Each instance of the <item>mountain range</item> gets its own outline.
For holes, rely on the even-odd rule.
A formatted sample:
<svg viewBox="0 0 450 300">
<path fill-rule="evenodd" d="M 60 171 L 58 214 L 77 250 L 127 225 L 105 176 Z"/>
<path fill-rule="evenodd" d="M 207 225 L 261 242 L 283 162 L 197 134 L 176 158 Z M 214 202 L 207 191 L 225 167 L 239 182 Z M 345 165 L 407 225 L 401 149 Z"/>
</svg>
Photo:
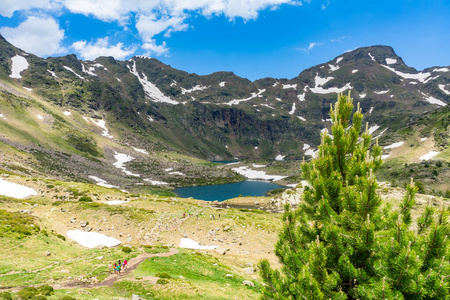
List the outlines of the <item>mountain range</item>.
<svg viewBox="0 0 450 300">
<path fill-rule="evenodd" d="M 262 78 L 253 82 L 229 72 L 218 72 L 203 76 L 178 70 L 153 58 L 135 56 L 126 61 L 118 61 L 111 57 L 100 57 L 92 61 L 81 61 L 74 55 L 43 59 L 13 46 L 0 36 L 0 150 L 2 154 L 0 168 L 5 172 L 70 180 L 92 182 L 115 187 L 157 191 L 171 187 L 243 180 L 242 176 L 226 168 L 219 168 L 210 160 L 235 160 L 288 162 L 315 155 L 322 130 L 331 128 L 329 109 L 339 92 L 350 92 L 355 102 L 359 102 L 368 125 L 367 129 L 384 145 L 386 161 L 397 158 L 396 164 L 420 164 L 426 154 L 448 161 L 450 82 L 450 66 L 435 66 L 419 71 L 406 65 L 390 46 L 363 47 L 343 54 L 330 61 L 305 70 L 293 79 Z"/>
</svg>

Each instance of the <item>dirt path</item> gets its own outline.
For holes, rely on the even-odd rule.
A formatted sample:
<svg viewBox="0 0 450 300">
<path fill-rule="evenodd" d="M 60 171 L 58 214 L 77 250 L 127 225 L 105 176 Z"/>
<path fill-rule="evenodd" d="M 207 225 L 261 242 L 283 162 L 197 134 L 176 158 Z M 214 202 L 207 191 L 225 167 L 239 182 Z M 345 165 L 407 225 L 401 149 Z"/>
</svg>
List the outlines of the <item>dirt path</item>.
<svg viewBox="0 0 450 300">
<path fill-rule="evenodd" d="M 178 253 L 178 249 L 174 248 L 170 248 L 169 252 L 165 253 L 158 253 L 154 254 L 146 253 L 141 254 L 136 257 L 131 259 L 128 263 L 127 270 L 121 271 L 120 275 L 116 274 L 112 274 L 110 275 L 102 281 L 97 283 L 73 282 L 63 285 L 54 285 L 53 287 L 56 289 L 62 289 L 85 288 L 94 288 L 106 286 L 112 286 L 115 282 L 124 278 L 128 275 L 132 273 L 139 265 L 141 263 L 145 260 L 152 257 L 167 257 L 172 256 Z"/>
</svg>

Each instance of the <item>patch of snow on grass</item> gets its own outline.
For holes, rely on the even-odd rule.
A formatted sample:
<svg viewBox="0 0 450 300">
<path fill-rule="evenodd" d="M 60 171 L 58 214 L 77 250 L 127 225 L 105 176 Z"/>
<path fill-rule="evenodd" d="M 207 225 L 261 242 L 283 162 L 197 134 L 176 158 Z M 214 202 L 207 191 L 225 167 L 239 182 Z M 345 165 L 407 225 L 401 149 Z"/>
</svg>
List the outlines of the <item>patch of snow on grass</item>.
<svg viewBox="0 0 450 300">
<path fill-rule="evenodd" d="M 185 89 L 182 87 L 181 86 L 182 94 L 191 93 L 195 91 L 204 90 L 210 87 L 211 86 L 207 86 L 197 85 L 190 89 Z"/>
<path fill-rule="evenodd" d="M 24 87 L 22 87 L 28 91 L 32 91 L 33 89 L 32 88 Z"/>
<path fill-rule="evenodd" d="M 113 205 L 119 205 L 124 203 L 128 203 L 130 201 L 116 200 L 110 200 L 112 201 L 108 201 L 104 202 L 104 204 Z"/>
<path fill-rule="evenodd" d="M 266 165 L 261 165 L 253 164 L 253 167 L 258 168 L 262 168 L 268 166 Z"/>
<path fill-rule="evenodd" d="M 368 133 L 371 134 L 377 130 L 380 126 L 376 125 L 373 126 L 372 126 L 368 129 Z"/>
<path fill-rule="evenodd" d="M 379 137 L 385 133 L 386 132 L 388 128 L 386 128 L 377 136 L 372 138 L 372 140 L 373 140 Z"/>
<path fill-rule="evenodd" d="M 370 114 L 371 114 L 374 108 L 375 107 L 371 107 L 369 113 Z"/>
<path fill-rule="evenodd" d="M 441 152 L 431 151 L 430 152 L 420 157 L 420 160 L 429 160 L 440 153 Z"/>
<path fill-rule="evenodd" d="M 336 64 L 339 64 L 340 60 L 341 62 L 343 58 L 341 57 L 339 57 L 338 59 L 337 57 Z"/>
<path fill-rule="evenodd" d="M 88 66 L 87 70 L 84 64 L 82 64 L 82 71 L 87 74 L 93 76 L 97 76 L 96 72 L 95 74 L 95 69 L 94 67 Z"/>
<path fill-rule="evenodd" d="M 191 239 L 185 238 L 181 238 L 183 239 L 180 239 L 179 247 L 182 248 L 190 249 L 205 250 L 212 250 L 218 247 L 218 246 L 215 245 L 207 246 L 200 245 L 199 243 Z"/>
<path fill-rule="evenodd" d="M 69 111 L 65 111 L 62 113 L 66 116 L 70 116 L 71 114 L 71 112 Z"/>
<path fill-rule="evenodd" d="M 395 64 L 397 61 L 397 59 L 387 58 L 385 60 L 387 65 L 388 64 Z"/>
<path fill-rule="evenodd" d="M 269 180 L 278 181 L 288 176 L 272 175 L 268 175 L 263 171 L 259 171 L 250 169 L 246 166 L 242 166 L 238 168 L 233 168 L 232 170 L 248 178 L 248 179 L 259 180 L 266 180 L 271 181 Z"/>
<path fill-rule="evenodd" d="M 133 147 L 134 150 L 141 153 L 145 154 L 149 154 L 148 153 L 146 150 L 135 148 Z"/>
<path fill-rule="evenodd" d="M 220 82 L 219 85 L 221 87 L 225 87 L 226 82 L 224 81 L 222 82 Z"/>
<path fill-rule="evenodd" d="M 102 136 L 109 138 L 113 138 L 113 136 L 109 134 L 108 130 L 106 126 L 106 121 L 104 120 L 95 120 L 91 118 L 90 119 L 94 124 L 102 129 L 103 129 Z"/>
<path fill-rule="evenodd" d="M 303 117 L 299 116 L 296 117 L 303 121 L 305 121 L 307 120 Z"/>
<path fill-rule="evenodd" d="M 332 88 L 325 89 L 321 87 L 310 88 L 310 89 L 313 93 L 320 94 L 339 93 L 349 89 L 352 89 L 351 83 L 347 83 L 346 85 L 340 88 L 334 87 L 330 87 Z"/>
<path fill-rule="evenodd" d="M 275 109 L 275 108 L 267 104 L 261 104 L 261 106 L 264 106 L 271 109 Z"/>
<path fill-rule="evenodd" d="M 366 93 L 363 93 L 358 96 L 361 98 L 365 98 L 366 97 Z"/>
<path fill-rule="evenodd" d="M 56 73 L 50 70 L 47 70 L 53 77 L 57 78 L 57 77 Z"/>
<path fill-rule="evenodd" d="M 0 179 L 0 195 L 11 197 L 19 199 L 22 199 L 30 196 L 37 195 L 37 193 L 34 189 L 21 185 L 7 181 Z"/>
<path fill-rule="evenodd" d="M 305 152 L 305 155 L 312 156 L 314 158 L 315 158 L 317 151 L 315 151 L 311 148 L 309 149 Z"/>
<path fill-rule="evenodd" d="M 168 183 L 166 182 L 153 180 L 149 178 L 148 179 L 144 179 L 144 181 L 148 182 L 153 185 L 167 185 Z"/>
<path fill-rule="evenodd" d="M 122 81 L 120 79 L 116 77 L 116 79 L 119 83 L 120 82 Z"/>
<path fill-rule="evenodd" d="M 431 76 L 431 73 L 428 72 L 424 73 L 421 72 L 416 74 L 405 73 L 395 70 L 395 69 L 385 65 L 380 65 L 387 69 L 395 73 L 401 77 L 407 79 L 415 79 L 420 81 L 421 82 L 425 82 L 426 79 L 430 76 Z"/>
<path fill-rule="evenodd" d="M 116 153 L 114 157 L 117 161 L 113 164 L 116 168 L 120 169 L 125 173 L 130 176 L 140 177 L 140 175 L 139 174 L 135 174 L 127 170 L 126 169 L 124 165 L 124 164 L 133 160 L 134 160 L 134 158 L 128 155 L 122 153 L 114 152 Z"/>
<path fill-rule="evenodd" d="M 118 188 L 120 187 L 109 184 L 104 180 L 98 177 L 94 176 L 90 176 L 88 177 L 92 179 L 97 182 L 96 183 L 96 184 L 104 187 L 111 188 Z"/>
<path fill-rule="evenodd" d="M 41 115 L 37 115 L 38 119 L 43 120 L 44 119 Z"/>
<path fill-rule="evenodd" d="M 285 157 L 286 156 L 284 156 L 280 154 L 276 156 L 275 159 L 277 161 L 283 161 Z"/>
<path fill-rule="evenodd" d="M 359 71 L 357 69 L 353 69 L 355 70 L 352 70 L 352 74 L 353 74 Z"/>
<path fill-rule="evenodd" d="M 172 171 L 174 169 L 172 168 L 168 168 L 164 170 L 167 172 Z"/>
<path fill-rule="evenodd" d="M 296 108 L 296 104 L 294 101 L 291 111 L 289 113 L 290 115 L 294 114 Z"/>
<path fill-rule="evenodd" d="M 67 66 L 64 66 L 62 67 L 71 72 L 79 78 L 83 80 L 87 80 L 85 78 L 78 74 L 71 68 Z"/>
<path fill-rule="evenodd" d="M 389 90 L 385 90 L 387 91 L 374 91 L 375 94 L 385 94 L 389 92 Z"/>
<path fill-rule="evenodd" d="M 439 84 L 438 86 L 445 94 L 450 95 L 450 91 L 449 91 L 445 89 L 445 85 L 443 84 Z"/>
<path fill-rule="evenodd" d="M 27 69 L 29 65 L 25 57 L 18 55 L 13 56 L 15 57 L 11 57 L 11 60 L 12 64 L 10 77 L 13 78 L 19 79 L 22 78 L 21 73 L 22 72 Z"/>
<path fill-rule="evenodd" d="M 427 137 L 419 139 L 422 141 L 420 142 L 422 142 L 428 139 Z"/>
<path fill-rule="evenodd" d="M 175 105 L 180 103 L 166 96 L 152 83 L 147 80 L 147 76 L 143 73 L 142 79 L 138 72 L 136 68 L 136 63 L 133 59 L 133 65 L 131 69 L 129 66 L 127 66 L 132 74 L 135 75 L 141 84 L 148 98 L 155 102 L 159 102 L 171 104 Z"/>
<path fill-rule="evenodd" d="M 309 149 L 311 146 L 308 144 L 304 143 L 302 150 L 304 151 L 305 150 Z"/>
<path fill-rule="evenodd" d="M 306 100 L 305 99 L 306 93 L 301 94 L 297 95 L 297 98 L 300 99 L 298 100 L 302 102 Z"/>
<path fill-rule="evenodd" d="M 369 57 L 374 61 L 376 61 L 375 58 L 370 54 L 372 53 L 368 53 Z"/>
<path fill-rule="evenodd" d="M 403 145 L 404 144 L 403 140 L 402 142 L 397 142 L 390 145 L 384 147 L 384 149 L 390 149 L 399 147 Z"/>
<path fill-rule="evenodd" d="M 147 119 L 151 122 L 153 122 L 155 120 L 149 115 L 148 114 Z"/>
<path fill-rule="evenodd" d="M 101 233 L 93 232 L 86 232 L 78 230 L 69 230 L 66 235 L 71 239 L 81 245 L 88 248 L 94 248 L 98 246 L 114 247 L 122 243 L 118 240 Z"/>
<path fill-rule="evenodd" d="M 295 89 L 297 88 L 297 84 L 283 84 L 282 87 L 283 85 L 283 89 L 292 89 L 290 88 Z"/>
<path fill-rule="evenodd" d="M 276 100 L 282 102 L 282 99 L 280 98 L 275 98 Z"/>
<path fill-rule="evenodd" d="M 384 154 L 386 155 L 382 155 L 381 158 L 383 160 L 388 158 L 391 154 Z"/>
</svg>

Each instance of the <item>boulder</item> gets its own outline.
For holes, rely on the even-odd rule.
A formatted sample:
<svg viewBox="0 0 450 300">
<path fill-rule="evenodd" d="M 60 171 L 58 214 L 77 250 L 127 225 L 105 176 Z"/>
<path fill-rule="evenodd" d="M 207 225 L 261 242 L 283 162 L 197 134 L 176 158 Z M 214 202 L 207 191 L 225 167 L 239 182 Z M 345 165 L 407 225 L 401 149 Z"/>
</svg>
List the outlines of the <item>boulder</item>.
<svg viewBox="0 0 450 300">
<path fill-rule="evenodd" d="M 244 284 L 242 285 L 251 286 L 249 287 L 254 287 L 255 286 L 253 282 L 248 280 L 244 280 L 242 283 Z"/>
</svg>

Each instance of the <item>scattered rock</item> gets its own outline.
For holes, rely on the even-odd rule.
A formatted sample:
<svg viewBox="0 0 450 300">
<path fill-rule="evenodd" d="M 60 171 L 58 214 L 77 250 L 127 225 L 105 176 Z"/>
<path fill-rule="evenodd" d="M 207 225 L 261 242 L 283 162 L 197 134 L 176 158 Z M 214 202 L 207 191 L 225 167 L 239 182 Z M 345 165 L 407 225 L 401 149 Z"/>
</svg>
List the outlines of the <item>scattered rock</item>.
<svg viewBox="0 0 450 300">
<path fill-rule="evenodd" d="M 224 276 L 231 278 L 233 278 L 233 275 L 231 274 L 227 274 Z"/>
<path fill-rule="evenodd" d="M 222 239 L 218 239 L 219 242 L 224 243 L 224 240 Z"/>
<path fill-rule="evenodd" d="M 70 223 L 75 223 L 76 221 L 76 217 L 72 217 L 70 221 Z"/>
<path fill-rule="evenodd" d="M 132 237 L 130 235 L 127 239 L 127 242 L 131 242 L 132 241 Z"/>
<path fill-rule="evenodd" d="M 51 255 L 50 250 L 49 252 L 48 250 L 44 252 L 44 256 L 50 256 Z"/>
<path fill-rule="evenodd" d="M 97 259 L 99 260 L 103 260 L 104 258 L 104 256 L 98 256 Z"/>
<path fill-rule="evenodd" d="M 99 245 L 95 248 L 101 250 L 105 248 L 105 246 L 103 245 Z"/>
<path fill-rule="evenodd" d="M 216 232 L 213 230 L 211 230 L 207 233 L 209 233 L 209 235 L 213 237 L 216 236 Z"/>
<path fill-rule="evenodd" d="M 145 300 L 145 299 L 140 297 L 139 295 L 133 294 L 131 298 L 131 300 Z"/>
<path fill-rule="evenodd" d="M 253 267 L 254 266 L 253 263 L 249 262 L 244 265 L 247 267 Z"/>
<path fill-rule="evenodd" d="M 248 280 L 244 280 L 242 283 L 244 284 L 242 285 L 251 286 L 249 287 L 254 287 L 255 286 L 253 282 Z"/>
<path fill-rule="evenodd" d="M 86 221 L 80 221 L 80 226 L 82 227 L 86 227 L 88 224 L 88 222 Z"/>
<path fill-rule="evenodd" d="M 20 213 L 25 213 L 32 214 L 33 212 L 33 211 L 26 209 L 22 210 L 20 210 Z"/>
<path fill-rule="evenodd" d="M 88 232 L 92 231 L 93 227 L 91 226 L 87 226 L 86 228 L 85 226 L 85 231 Z"/>
<path fill-rule="evenodd" d="M 253 267 L 247 267 L 249 268 L 245 268 L 244 270 L 247 274 L 251 275 L 255 273 L 255 271 Z"/>
<path fill-rule="evenodd" d="M 229 226 L 225 226 L 223 230 L 223 231 L 227 232 L 231 230 L 231 227 Z"/>
<path fill-rule="evenodd" d="M 186 238 L 188 237 L 188 234 L 184 234 L 183 237 Z"/>
</svg>

